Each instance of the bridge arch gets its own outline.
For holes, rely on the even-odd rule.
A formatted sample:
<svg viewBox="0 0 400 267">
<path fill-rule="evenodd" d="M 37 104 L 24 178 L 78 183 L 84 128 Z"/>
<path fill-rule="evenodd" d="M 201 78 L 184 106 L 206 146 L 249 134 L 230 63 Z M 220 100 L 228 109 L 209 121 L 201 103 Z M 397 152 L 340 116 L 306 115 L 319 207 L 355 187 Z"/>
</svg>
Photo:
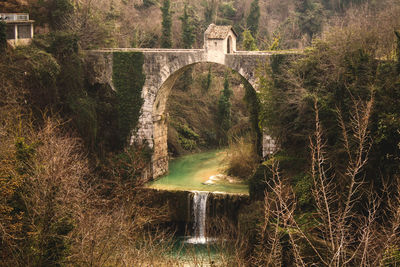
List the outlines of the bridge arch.
<svg viewBox="0 0 400 267">
<path fill-rule="evenodd" d="M 168 77 L 162 79 L 162 84 L 157 92 L 154 100 L 152 112 L 153 116 L 153 133 L 152 140 L 147 141 L 148 144 L 153 143 L 152 167 L 152 173 L 153 179 L 168 172 L 168 159 L 169 161 L 167 139 L 168 141 L 168 115 L 166 111 L 167 102 L 171 91 L 176 81 L 186 70 L 194 65 L 201 63 L 205 63 L 222 64 L 206 61 L 202 61 L 194 63 L 182 67 L 174 72 Z M 247 81 L 246 77 L 245 77 L 236 70 L 235 71 L 243 78 Z M 230 69 L 230 66 L 222 65 Z M 254 86 L 250 84 L 253 90 L 254 90 Z"/>
<path fill-rule="evenodd" d="M 137 130 L 132 133 L 131 143 L 141 143 L 146 142 L 149 147 L 153 149 L 150 177 L 154 178 L 158 177 L 168 172 L 168 161 L 167 136 L 168 131 L 167 118 L 165 111 L 167 100 L 172 87 L 179 76 L 192 65 L 200 63 L 214 63 L 222 65 L 237 72 L 257 91 L 258 85 L 257 79 L 255 73 L 257 68 L 260 64 L 265 63 L 265 56 L 261 57 L 244 55 L 232 54 L 224 54 L 217 56 L 206 53 L 202 50 L 164 50 L 154 51 L 154 49 L 150 51 L 143 51 L 144 57 L 143 71 L 146 77 L 145 83 L 142 90 L 142 98 L 144 102 L 140 114 Z"/>
</svg>

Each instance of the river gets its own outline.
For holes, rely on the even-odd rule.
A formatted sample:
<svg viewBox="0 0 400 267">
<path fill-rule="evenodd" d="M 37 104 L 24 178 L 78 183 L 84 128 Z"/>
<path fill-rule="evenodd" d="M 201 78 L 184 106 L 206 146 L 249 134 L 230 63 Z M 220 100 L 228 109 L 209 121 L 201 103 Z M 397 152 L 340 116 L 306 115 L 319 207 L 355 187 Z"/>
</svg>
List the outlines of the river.
<svg viewBox="0 0 400 267">
<path fill-rule="evenodd" d="M 167 190 L 204 191 L 243 194 L 248 194 L 248 185 L 236 179 L 223 175 L 223 171 L 225 167 L 224 158 L 226 154 L 224 150 L 215 150 L 206 152 L 188 155 L 171 160 L 169 166 L 169 174 L 162 177 L 148 184 L 148 187 L 156 189 Z"/>
</svg>

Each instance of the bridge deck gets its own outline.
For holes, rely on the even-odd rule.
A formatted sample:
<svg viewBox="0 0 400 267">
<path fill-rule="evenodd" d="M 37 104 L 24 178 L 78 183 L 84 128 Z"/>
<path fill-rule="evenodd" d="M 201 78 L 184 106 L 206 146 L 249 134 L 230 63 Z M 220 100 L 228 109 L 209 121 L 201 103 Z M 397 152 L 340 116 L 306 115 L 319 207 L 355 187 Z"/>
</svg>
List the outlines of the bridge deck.
<svg viewBox="0 0 400 267">
<path fill-rule="evenodd" d="M 89 50 L 85 50 L 91 52 L 102 52 L 100 53 L 109 52 L 133 52 L 154 53 L 166 52 L 169 53 L 178 53 L 201 52 L 206 52 L 206 49 L 177 49 L 155 48 L 101 48 L 103 49 Z M 264 55 L 266 56 L 278 54 L 302 54 L 304 50 L 272 50 L 270 51 L 236 51 L 232 53 L 225 55 Z"/>
</svg>

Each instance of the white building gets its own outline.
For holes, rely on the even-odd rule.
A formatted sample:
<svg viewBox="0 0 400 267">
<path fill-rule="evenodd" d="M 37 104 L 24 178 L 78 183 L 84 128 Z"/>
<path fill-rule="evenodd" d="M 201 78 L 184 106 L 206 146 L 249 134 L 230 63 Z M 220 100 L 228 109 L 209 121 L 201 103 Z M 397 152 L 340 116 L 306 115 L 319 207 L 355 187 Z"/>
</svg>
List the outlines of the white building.
<svg viewBox="0 0 400 267">
<path fill-rule="evenodd" d="M 33 37 L 34 33 L 34 29 L 33 25 L 34 21 L 29 19 L 29 14 L 25 13 L 0 13 L 0 20 L 6 22 L 6 26 L 7 28 L 6 32 L 7 42 L 12 46 L 22 45 L 26 45 L 30 43 Z"/>
<path fill-rule="evenodd" d="M 236 52 L 236 45 L 237 35 L 231 26 L 218 26 L 214 24 L 210 24 L 204 34 L 204 48 L 209 56 L 207 57 L 212 57 L 214 62 L 223 62 L 225 54 L 230 54 Z"/>
</svg>

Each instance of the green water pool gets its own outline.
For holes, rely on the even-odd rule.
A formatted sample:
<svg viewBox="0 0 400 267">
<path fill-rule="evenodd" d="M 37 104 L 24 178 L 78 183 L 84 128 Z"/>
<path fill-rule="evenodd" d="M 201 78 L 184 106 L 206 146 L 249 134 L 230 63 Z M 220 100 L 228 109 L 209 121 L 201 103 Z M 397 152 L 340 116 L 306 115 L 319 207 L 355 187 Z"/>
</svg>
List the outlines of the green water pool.
<svg viewBox="0 0 400 267">
<path fill-rule="evenodd" d="M 221 241 L 218 243 L 211 242 L 204 244 L 191 244 L 186 241 L 191 237 L 179 237 L 174 240 L 175 241 L 170 253 L 169 256 L 183 263 L 187 263 L 190 266 L 209 266 L 209 263 L 213 262 L 216 263 L 220 262 L 220 259 L 222 255 L 226 257 L 227 256 L 226 252 L 221 249 Z M 192 264 L 196 262 L 198 264 Z"/>
<path fill-rule="evenodd" d="M 248 194 L 248 185 L 242 182 L 235 181 L 219 180 L 211 184 L 203 184 L 212 180 L 212 177 L 220 176 L 222 175 L 225 165 L 224 161 L 225 153 L 224 149 L 188 155 L 175 159 L 171 160 L 169 164 L 169 174 L 162 177 L 148 184 L 147 187 L 156 189 L 167 190 L 203 191 L 242 194 Z"/>
</svg>

